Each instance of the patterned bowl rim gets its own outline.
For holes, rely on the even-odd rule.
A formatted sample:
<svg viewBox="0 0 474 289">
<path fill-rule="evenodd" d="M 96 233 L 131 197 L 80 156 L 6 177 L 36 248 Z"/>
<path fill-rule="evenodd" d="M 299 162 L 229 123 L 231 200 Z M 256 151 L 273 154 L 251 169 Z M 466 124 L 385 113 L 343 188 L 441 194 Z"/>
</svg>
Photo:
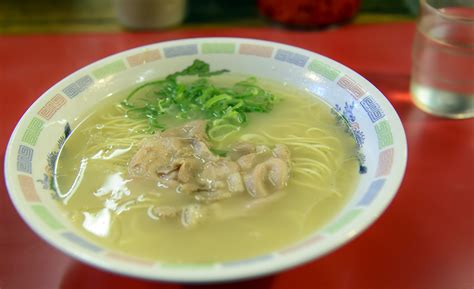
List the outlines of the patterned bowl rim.
<svg viewBox="0 0 474 289">
<path fill-rule="evenodd" d="M 395 196 L 401 184 L 406 169 L 407 159 L 407 145 L 405 132 L 399 117 L 391 104 L 381 92 L 367 80 L 351 69 L 327 57 L 311 51 L 293 46 L 276 42 L 249 38 L 227 37 L 199 37 L 159 42 L 138 47 L 119 52 L 96 61 L 70 74 L 55 84 L 45 92 L 31 105 L 18 122 L 12 134 L 8 143 L 5 156 L 4 171 L 7 189 L 10 197 L 17 211 L 30 228 L 44 240 L 64 253 L 74 258 L 93 266 L 104 270 L 129 276 L 153 280 L 159 280 L 183 282 L 213 282 L 244 279 L 270 274 L 315 260 L 337 249 L 363 232 L 384 212 Z M 138 262 L 109 258 L 78 248 L 73 248 L 61 238 L 53 234 L 47 234 L 51 230 L 32 219 L 27 211 L 30 210 L 17 192 L 20 188 L 14 187 L 13 174 L 9 169 L 14 161 L 12 156 L 14 141 L 19 137 L 18 132 L 21 126 L 25 126 L 25 119 L 38 104 L 59 88 L 72 81 L 85 72 L 122 58 L 153 48 L 163 48 L 167 46 L 205 43 L 210 41 L 242 43 L 264 45 L 304 55 L 312 59 L 320 61 L 338 70 L 351 77 L 359 86 L 370 89 L 371 95 L 383 108 L 391 127 L 394 141 L 393 145 L 397 144 L 397 156 L 396 161 L 398 165 L 393 167 L 384 185 L 383 194 L 379 194 L 377 202 L 355 218 L 346 229 L 316 242 L 310 242 L 306 239 L 301 241 L 287 254 L 273 254 L 225 263 L 204 264 L 189 264 L 166 266 L 155 265 L 151 266 L 144 266 Z"/>
</svg>

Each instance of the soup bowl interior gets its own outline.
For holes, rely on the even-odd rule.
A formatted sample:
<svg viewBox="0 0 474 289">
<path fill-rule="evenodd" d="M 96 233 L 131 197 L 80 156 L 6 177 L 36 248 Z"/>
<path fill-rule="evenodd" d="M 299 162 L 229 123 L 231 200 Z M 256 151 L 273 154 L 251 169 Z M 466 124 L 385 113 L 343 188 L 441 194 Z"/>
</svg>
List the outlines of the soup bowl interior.
<svg viewBox="0 0 474 289">
<path fill-rule="evenodd" d="M 282 44 L 251 39 L 229 38 L 197 38 L 158 43 L 122 52 L 91 64 L 70 75 L 45 92 L 26 112 L 15 129 L 8 145 L 5 162 L 5 177 L 10 196 L 18 212 L 32 229 L 45 240 L 65 253 L 94 266 L 122 274 L 150 279 L 186 282 L 209 282 L 253 277 L 271 273 L 313 260 L 339 247 L 359 234 L 378 218 L 396 194 L 405 170 L 407 154 L 405 133 L 397 114 L 386 98 L 370 83 L 354 71 L 328 58 L 309 51 Z M 228 69 L 234 73 L 272 80 L 304 90 L 328 104 L 346 122 L 360 149 L 360 179 L 347 204 L 330 222 L 301 241 L 269 254 L 228 262 L 185 264 L 173 264 L 126 255 L 100 246 L 84 236 L 64 217 L 50 188 L 51 172 L 47 170 L 58 151 L 58 140 L 62 139 L 69 128 L 67 124 L 77 122 L 84 113 L 92 110 L 107 98 L 118 92 L 151 80 L 162 78 L 189 65 L 195 59 L 200 59 L 210 64 L 213 70 Z"/>
</svg>

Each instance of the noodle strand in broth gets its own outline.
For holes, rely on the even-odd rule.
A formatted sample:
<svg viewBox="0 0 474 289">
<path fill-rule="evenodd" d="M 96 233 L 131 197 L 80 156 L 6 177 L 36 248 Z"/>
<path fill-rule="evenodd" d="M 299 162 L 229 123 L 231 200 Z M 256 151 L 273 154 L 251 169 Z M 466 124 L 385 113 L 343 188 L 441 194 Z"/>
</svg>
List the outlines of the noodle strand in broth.
<svg viewBox="0 0 474 289">
<path fill-rule="evenodd" d="M 126 254 L 165 262 L 182 263 L 225 261 L 252 257 L 279 249 L 298 241 L 326 224 L 345 204 L 358 181 L 358 163 L 354 138 L 345 131 L 345 125 L 337 121 L 329 106 L 306 92 L 271 82 L 259 80 L 258 85 L 280 97 L 281 103 L 276 104 L 271 112 L 248 114 L 248 124 L 221 141 L 211 143 L 217 151 L 227 151 L 238 143 L 246 142 L 273 147 L 277 144 L 285 145 L 291 153 L 290 175 L 286 187 L 266 198 L 256 199 L 245 193 L 207 205 L 212 214 L 196 228 L 184 228 L 172 219 L 162 219 L 153 208 L 157 206 L 184 206 L 196 201 L 192 195 L 180 193 L 149 180 L 130 178 L 127 167 L 133 155 L 137 152 L 143 140 L 150 137 L 148 121 L 127 117 L 125 107 L 116 104 L 127 94 L 123 92 L 112 97 L 75 127 L 58 159 L 56 180 L 58 192 L 68 192 L 80 173 L 81 180 L 67 199 L 63 199 L 64 214 L 75 224 L 78 230 L 95 242 Z M 239 76 L 223 75 L 211 78 L 213 83 L 224 86 L 239 80 Z M 166 127 L 176 127 L 189 121 L 165 118 Z M 87 166 L 80 171 L 80 162 L 86 162 Z"/>
</svg>

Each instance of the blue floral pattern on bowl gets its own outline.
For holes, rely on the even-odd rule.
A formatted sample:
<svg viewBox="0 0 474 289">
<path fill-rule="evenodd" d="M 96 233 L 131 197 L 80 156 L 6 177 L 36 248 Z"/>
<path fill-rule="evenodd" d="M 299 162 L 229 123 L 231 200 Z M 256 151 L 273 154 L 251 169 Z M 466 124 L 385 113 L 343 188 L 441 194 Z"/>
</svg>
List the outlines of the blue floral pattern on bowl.
<svg viewBox="0 0 474 289">
<path fill-rule="evenodd" d="M 365 141 L 365 133 L 361 130 L 359 125 L 353 112 L 355 106 L 355 102 L 353 101 L 349 103 L 347 102 L 344 103 L 344 108 L 337 104 L 336 104 L 332 110 L 332 112 L 335 116 L 338 123 L 345 124 L 346 126 L 346 132 L 351 134 L 354 138 L 356 142 L 357 146 L 357 151 L 356 156 L 359 162 L 359 173 L 363 174 L 367 172 L 367 168 L 365 165 L 366 158 L 362 151 L 363 146 Z"/>
</svg>

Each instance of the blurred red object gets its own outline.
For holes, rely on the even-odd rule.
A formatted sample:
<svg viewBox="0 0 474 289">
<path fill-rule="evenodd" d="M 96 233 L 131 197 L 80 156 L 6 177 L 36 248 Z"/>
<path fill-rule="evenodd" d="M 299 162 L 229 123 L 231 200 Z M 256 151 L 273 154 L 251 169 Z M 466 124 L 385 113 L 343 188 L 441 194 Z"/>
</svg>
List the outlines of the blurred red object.
<svg viewBox="0 0 474 289">
<path fill-rule="evenodd" d="M 258 3 L 260 13 L 273 21 L 290 26 L 301 27 L 321 27 L 346 22 L 355 16 L 360 6 L 360 0 L 274 0 L 259 0 Z"/>
</svg>

